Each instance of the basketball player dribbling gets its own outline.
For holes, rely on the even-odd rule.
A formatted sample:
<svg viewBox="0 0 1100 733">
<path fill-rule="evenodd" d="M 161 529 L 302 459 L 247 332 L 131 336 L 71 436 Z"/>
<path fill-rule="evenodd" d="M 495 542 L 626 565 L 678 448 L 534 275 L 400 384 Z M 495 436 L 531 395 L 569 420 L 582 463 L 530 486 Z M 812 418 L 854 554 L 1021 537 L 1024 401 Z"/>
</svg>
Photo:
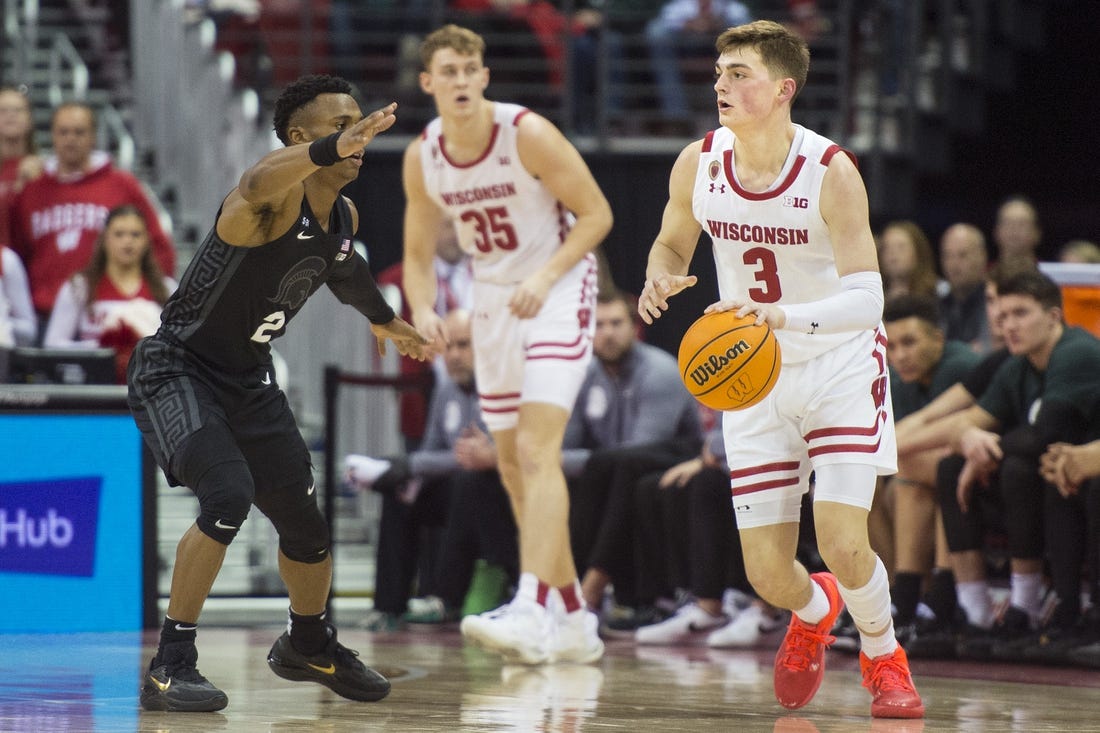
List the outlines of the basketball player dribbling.
<svg viewBox="0 0 1100 733">
<path fill-rule="evenodd" d="M 500 475 L 509 495 L 519 532 L 521 577 L 512 602 L 486 614 L 464 617 L 460 627 L 464 637 L 514 661 L 531 664 L 560 661 L 586 663 L 598 660 L 603 652 L 595 616 L 585 608 L 570 547 L 567 488 L 560 464 L 562 440 L 568 418 L 592 355 L 596 277 L 594 250 L 613 223 L 609 205 L 578 152 L 549 121 L 519 106 L 487 100 L 484 95 L 489 79 L 483 38 L 469 30 L 449 24 L 428 35 L 421 46 L 420 88 L 434 99 L 439 116 L 407 147 L 402 171 L 407 203 L 405 218 L 404 288 L 415 326 L 439 348 L 448 336 L 434 307 L 436 281 L 432 261 L 438 224 L 444 216 L 454 220 L 461 247 L 473 257 L 473 291 L 475 370 L 482 414 L 498 449 Z"/>
<path fill-rule="evenodd" d="M 763 401 L 742 411 L 722 415 L 733 499 L 749 579 L 763 600 L 794 612 L 775 662 L 774 682 L 776 698 L 785 708 L 799 708 L 811 701 L 824 675 L 824 650 L 834 639 L 828 634 L 845 603 L 860 631 L 863 683 L 872 696 L 872 717 L 921 718 L 925 711 L 893 629 L 887 573 L 868 542 L 867 519 L 878 475 L 896 472 L 896 453 L 885 360 L 885 336 L 881 326 L 883 294 L 864 185 L 853 161 L 834 142 L 791 122 L 791 103 L 807 79 L 809 52 L 803 39 L 775 22 L 761 21 L 728 29 L 717 38 L 716 89 L 720 127 L 683 149 L 670 174 L 670 194 L 659 233 L 650 251 L 639 313 L 648 324 L 668 309 L 668 299 L 696 282 L 687 272 L 701 229 L 711 236 L 721 298 L 706 311 L 751 314 L 776 331 L 784 359 L 777 385 Z M 795 558 L 800 503 L 814 471 L 814 514 L 819 553 L 831 572 L 810 575 Z"/>
<path fill-rule="evenodd" d="M 339 191 L 359 175 L 365 145 L 395 122 L 393 104 L 364 117 L 347 81 L 331 76 L 306 76 L 287 86 L 275 103 L 274 128 L 285 147 L 269 153 L 244 172 L 238 185 L 225 197 L 212 226 L 164 309 L 158 333 L 138 343 L 129 364 L 129 406 L 147 444 L 172 485 L 187 485 L 198 497 L 199 517 L 178 543 L 167 610 L 156 653 L 142 682 L 140 704 L 149 711 L 208 712 L 225 708 L 229 697 L 198 672 L 196 641 L 198 618 L 227 552 L 254 504 L 272 523 L 278 535 L 278 567 L 290 599 L 288 626 L 269 651 L 268 663 L 275 674 L 290 680 L 316 682 L 351 700 L 377 701 L 389 694 L 390 682 L 337 641 L 336 629 L 325 617 L 332 576 L 329 529 L 317 505 L 309 452 L 273 370 L 270 344 L 322 284 L 369 319 L 381 351 L 389 339 L 402 354 L 423 360 L 427 355 L 427 340 L 393 312 L 378 290 L 365 260 L 355 252 L 352 241 L 359 220 L 358 211 Z"/>
</svg>

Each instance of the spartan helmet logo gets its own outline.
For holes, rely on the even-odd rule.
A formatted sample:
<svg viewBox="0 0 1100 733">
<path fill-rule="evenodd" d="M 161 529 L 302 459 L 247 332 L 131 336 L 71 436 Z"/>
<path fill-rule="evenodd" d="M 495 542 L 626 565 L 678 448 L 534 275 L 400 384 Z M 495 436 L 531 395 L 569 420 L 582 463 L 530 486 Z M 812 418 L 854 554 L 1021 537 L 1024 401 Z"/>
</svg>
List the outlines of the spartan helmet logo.
<svg viewBox="0 0 1100 733">
<path fill-rule="evenodd" d="M 268 300 L 292 311 L 297 310 L 305 301 L 312 290 L 314 280 L 324 272 L 327 263 L 322 257 L 310 256 L 296 263 L 280 282 L 277 295 Z"/>
</svg>

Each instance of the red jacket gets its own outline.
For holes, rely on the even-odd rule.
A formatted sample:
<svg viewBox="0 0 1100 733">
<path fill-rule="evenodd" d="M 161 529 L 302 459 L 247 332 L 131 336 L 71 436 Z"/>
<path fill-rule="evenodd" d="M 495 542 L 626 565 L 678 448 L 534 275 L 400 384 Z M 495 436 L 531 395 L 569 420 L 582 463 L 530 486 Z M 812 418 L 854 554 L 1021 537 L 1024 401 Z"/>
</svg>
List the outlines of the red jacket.
<svg viewBox="0 0 1100 733">
<path fill-rule="evenodd" d="M 87 264 L 109 211 L 122 204 L 134 204 L 143 214 L 148 226 L 154 255 L 166 275 L 174 275 L 176 255 L 172 242 L 161 227 L 155 211 L 137 179 L 127 172 L 114 168 L 107 154 L 98 152 L 93 155 L 91 169 L 81 176 L 58 178 L 55 160 L 47 161 L 45 173 L 25 186 L 12 203 L 10 214 L 11 247 L 19 254 L 27 268 L 34 309 L 41 314 L 49 313 L 61 284 Z"/>
</svg>

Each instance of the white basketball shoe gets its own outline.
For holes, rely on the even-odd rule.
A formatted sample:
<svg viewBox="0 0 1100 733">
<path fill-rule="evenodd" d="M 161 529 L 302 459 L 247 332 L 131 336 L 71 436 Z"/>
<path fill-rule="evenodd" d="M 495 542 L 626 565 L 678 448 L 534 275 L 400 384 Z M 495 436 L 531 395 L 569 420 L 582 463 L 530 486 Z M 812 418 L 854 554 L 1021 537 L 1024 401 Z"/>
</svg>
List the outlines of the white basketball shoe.
<svg viewBox="0 0 1100 733">
<path fill-rule="evenodd" d="M 762 635 L 761 625 L 764 621 L 764 615 L 762 610 L 759 606 L 753 605 L 741 612 L 727 624 L 709 634 L 706 640 L 707 646 L 715 648 L 745 648 L 754 646 L 760 639 Z"/>
<path fill-rule="evenodd" d="M 600 660 L 604 652 L 604 644 L 598 633 L 598 617 L 583 607 L 572 612 L 565 612 L 564 608 L 555 609 L 554 618 L 554 625 L 550 639 L 550 661 L 578 664 L 588 664 Z"/>
<path fill-rule="evenodd" d="M 635 634 L 635 639 L 638 644 L 661 645 L 701 642 L 710 633 L 726 625 L 730 619 L 724 614 L 714 616 L 704 610 L 697 603 L 689 603 L 678 610 L 676 614 L 662 622 L 638 628 Z"/>
<path fill-rule="evenodd" d="M 460 624 L 460 631 L 463 637 L 491 651 L 499 653 L 508 660 L 526 664 L 541 664 L 550 660 L 551 638 L 553 634 L 553 619 L 547 609 L 533 600 L 518 594 L 511 602 L 491 611 L 476 615 L 470 615 L 463 618 Z"/>
</svg>

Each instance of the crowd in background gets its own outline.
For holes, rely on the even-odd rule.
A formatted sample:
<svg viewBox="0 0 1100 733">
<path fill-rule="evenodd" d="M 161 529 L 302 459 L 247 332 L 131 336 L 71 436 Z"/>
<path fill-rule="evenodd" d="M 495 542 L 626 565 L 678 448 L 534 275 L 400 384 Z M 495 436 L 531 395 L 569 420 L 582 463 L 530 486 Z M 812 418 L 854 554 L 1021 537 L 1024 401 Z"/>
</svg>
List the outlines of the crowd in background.
<svg viewBox="0 0 1100 733">
<path fill-rule="evenodd" d="M 1043 231 L 1035 205 L 1023 194 L 1006 197 L 988 227 L 960 221 L 944 230 L 936 247 L 914 220 L 889 221 L 876 232 L 886 301 L 884 316 L 900 455 L 898 475 L 881 480 L 872 514 L 872 544 L 887 563 L 900 640 L 911 656 L 1094 666 L 1100 662 L 1100 616 L 1094 603 L 1100 559 L 1100 498 L 1089 477 L 1100 473 L 1099 413 L 1095 411 L 1100 342 L 1092 332 L 1064 322 L 1061 290 L 1038 266 Z M 601 291 L 593 362 L 567 434 L 563 462 L 571 488 L 570 529 L 586 604 L 600 614 L 603 636 L 632 638 L 640 645 L 705 644 L 712 647 L 751 648 L 783 624 L 783 615 L 754 597 L 740 557 L 718 422 L 706 408 L 669 399 L 670 390 L 682 396 L 669 355 L 646 358 L 645 332 L 612 280 Z M 363 624 L 373 631 L 439 627 L 484 604 L 485 584 L 469 583 L 440 597 L 435 588 L 454 577 L 446 559 L 453 548 L 437 541 L 427 546 L 437 562 L 412 569 L 423 548 L 409 546 L 400 580 L 405 604 L 377 608 Z M 402 473 L 395 489 L 392 470 L 375 482 L 349 460 L 346 474 L 351 485 L 402 497 L 417 473 Z M 472 552 L 493 558 L 493 594 L 507 599 L 515 561 L 499 542 Z M 1063 263 L 1100 263 L 1095 244 L 1076 239 L 1060 249 Z M 803 521 L 799 557 L 811 568 L 819 566 L 811 522 Z M 843 614 L 834 632 L 840 649 L 859 650 L 852 620 Z M 414 513 L 427 493 L 404 499 Z M 433 513 L 445 536 L 449 515 Z"/>
<path fill-rule="evenodd" d="M 65 102 L 55 107 L 50 118 L 51 151 L 41 154 L 34 146 L 31 104 L 24 91 L 14 86 L 0 86 L 0 268 L 0 346 L 106 349 L 113 351 L 115 381 L 123 383 L 127 358 L 139 338 L 151 334 L 158 326 L 160 309 L 175 286 L 176 251 L 170 234 L 162 229 L 158 206 L 140 181 L 129 172 L 116 168 L 108 154 L 95 148 L 97 125 L 96 111 L 84 102 Z"/>
</svg>

